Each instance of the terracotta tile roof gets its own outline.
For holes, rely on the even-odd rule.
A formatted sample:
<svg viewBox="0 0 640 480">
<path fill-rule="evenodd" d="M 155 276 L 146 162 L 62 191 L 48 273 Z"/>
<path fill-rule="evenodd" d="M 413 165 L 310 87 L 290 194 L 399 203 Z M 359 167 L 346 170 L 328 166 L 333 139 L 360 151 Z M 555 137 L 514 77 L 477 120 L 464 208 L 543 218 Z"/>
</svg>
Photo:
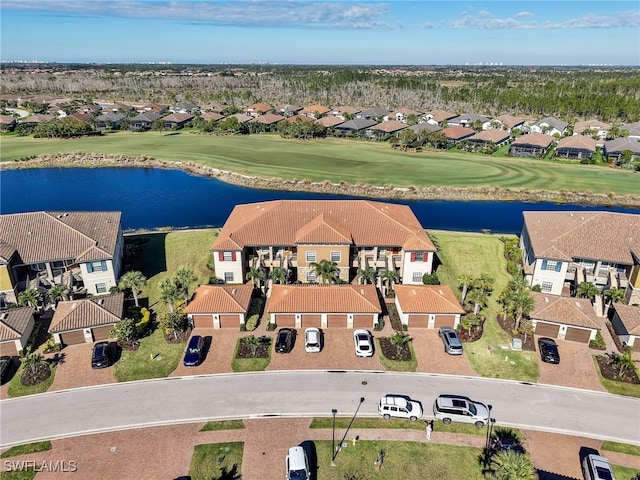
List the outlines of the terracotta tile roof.
<svg viewBox="0 0 640 480">
<path fill-rule="evenodd" d="M 595 329 L 600 329 L 601 325 L 599 320 L 595 313 L 590 300 L 582 298 L 557 296 L 536 292 L 530 292 L 535 302 L 534 310 L 530 314 L 531 319 L 555 323 L 584 327 Z"/>
<path fill-rule="evenodd" d="M 246 111 L 257 112 L 261 112 L 265 113 L 271 111 L 273 107 L 267 104 L 261 103 L 256 103 L 254 104 L 249 106 L 244 110 Z"/>
<path fill-rule="evenodd" d="M 634 263 L 632 252 L 640 258 L 640 215 L 599 211 L 565 212 L 523 211 L 525 226 L 529 236 L 534 256 L 538 258 L 547 258 L 568 261 L 577 258 L 608 261 L 614 263 L 630 265 Z"/>
<path fill-rule="evenodd" d="M 613 306 L 628 334 L 640 336 L 640 307 L 631 305 L 626 305 L 617 303 Z"/>
<path fill-rule="evenodd" d="M 213 103 L 203 107 L 203 110 L 208 110 L 212 112 L 219 113 L 220 113 L 229 107 L 225 104 Z"/>
<path fill-rule="evenodd" d="M 200 115 L 201 118 L 207 121 L 218 121 L 224 118 L 224 115 L 214 112 L 207 112 Z"/>
<path fill-rule="evenodd" d="M 254 288 L 252 283 L 237 285 L 202 285 L 197 288 L 193 298 L 184 310 L 185 313 L 247 313 L 249 308 L 253 289 Z"/>
<path fill-rule="evenodd" d="M 389 114 L 390 116 L 394 116 L 397 114 L 401 114 L 406 116 L 415 115 L 417 116 L 425 114 L 422 112 L 417 111 L 407 108 L 401 108 L 399 109 L 394 111 Z"/>
<path fill-rule="evenodd" d="M 392 133 L 408 128 L 408 125 L 399 121 L 392 120 L 388 121 L 384 121 L 369 128 L 372 130 L 381 131 L 387 133 Z"/>
<path fill-rule="evenodd" d="M 149 103 L 142 107 L 143 109 L 151 112 L 160 113 L 168 109 L 170 105 L 168 105 Z"/>
<path fill-rule="evenodd" d="M 443 285 L 395 285 L 394 291 L 404 313 L 434 313 L 442 314 L 446 313 L 455 314 L 463 314 L 464 311 L 450 287 Z"/>
<path fill-rule="evenodd" d="M 55 118 L 53 115 L 43 114 L 35 114 L 28 117 L 24 118 L 19 121 L 19 123 L 47 123 L 51 121 Z"/>
<path fill-rule="evenodd" d="M 332 221 L 334 226 L 339 225 L 345 232 L 349 232 L 354 244 L 360 246 L 394 246 L 401 247 L 410 242 L 414 245 L 421 245 L 416 250 L 435 251 L 435 247 L 411 210 L 409 206 L 365 200 L 277 200 L 266 202 L 237 205 L 228 218 L 212 246 L 212 250 L 239 250 L 247 246 L 275 245 L 282 246 L 295 246 L 297 231 L 323 214 L 325 222 Z"/>
<path fill-rule="evenodd" d="M 509 128 L 513 128 L 516 126 L 524 123 L 524 119 L 516 117 L 513 116 L 508 114 L 504 114 L 497 117 L 494 119 L 500 121 L 501 123 Z"/>
<path fill-rule="evenodd" d="M 349 106 L 341 106 L 333 109 L 334 114 L 349 114 L 353 115 L 358 113 L 362 111 L 358 108 L 353 107 Z"/>
<path fill-rule="evenodd" d="M 453 140 L 459 140 L 473 135 L 476 133 L 473 129 L 465 127 L 459 126 L 449 127 L 445 128 L 441 131 L 448 139 Z"/>
<path fill-rule="evenodd" d="M 582 135 L 572 135 L 574 136 L 565 137 L 560 139 L 557 144 L 557 148 L 558 150 L 566 148 L 569 149 L 580 149 L 595 152 L 597 142 L 590 137 Z"/>
<path fill-rule="evenodd" d="M 498 129 L 490 129 L 477 133 L 466 140 L 472 141 L 500 143 L 505 141 L 510 137 L 509 133 Z"/>
<path fill-rule="evenodd" d="M 287 116 L 286 121 L 291 123 L 300 122 L 312 122 L 316 121 L 314 118 L 302 115 L 294 115 L 289 117 L 288 118 Z M 332 118 L 330 117 L 324 117 L 317 121 L 322 124 L 322 120 L 325 120 L 325 118 Z"/>
<path fill-rule="evenodd" d="M 286 117 L 276 114 L 270 113 L 266 113 L 266 114 L 256 117 L 250 123 L 259 123 L 267 125 L 273 124 L 281 121 L 286 119 Z"/>
<path fill-rule="evenodd" d="M 239 114 L 233 114 L 226 118 L 230 118 L 232 117 L 236 118 L 240 123 L 244 123 L 249 121 L 253 119 L 254 118 L 249 115 L 248 115 L 241 113 L 237 113 Z"/>
<path fill-rule="evenodd" d="M 34 307 L 23 307 L 19 308 L 11 309 L 0 312 L 0 340 L 2 342 L 20 339 L 25 333 L 30 320 L 34 313 Z"/>
<path fill-rule="evenodd" d="M 114 257 L 120 229 L 121 212 L 30 212 L 26 213 L 0 215 L 0 239 L 17 250 L 21 263 L 27 264 L 66 259 L 100 260 Z"/>
<path fill-rule="evenodd" d="M 322 105 L 315 104 L 304 108 L 299 112 L 302 114 L 313 114 L 317 113 L 321 115 L 325 114 L 331 110 L 330 108 Z"/>
<path fill-rule="evenodd" d="M 186 113 L 173 113 L 169 115 L 166 116 L 161 119 L 165 122 L 185 123 L 196 117 L 192 114 Z"/>
<path fill-rule="evenodd" d="M 0 114 L 0 124 L 10 125 L 16 123 L 16 118 L 10 115 L 8 115 Z"/>
<path fill-rule="evenodd" d="M 82 122 L 87 122 L 93 118 L 92 114 L 80 112 L 76 112 L 69 115 L 68 116 L 68 117 L 76 119 Z"/>
<path fill-rule="evenodd" d="M 318 123 L 328 128 L 334 127 L 343 123 L 345 121 L 337 117 L 331 116 L 326 116 L 316 120 L 316 123 Z M 304 118 L 308 118 L 306 117 L 301 117 Z"/>
<path fill-rule="evenodd" d="M 295 244 L 352 244 L 352 239 L 350 233 L 347 228 L 339 224 L 329 217 L 325 217 L 324 212 L 317 216 L 317 217 L 301 227 L 295 234 Z"/>
<path fill-rule="evenodd" d="M 552 136 L 541 133 L 534 132 L 522 136 L 513 141 L 511 145 L 532 145 L 544 148 L 547 148 L 553 143 L 554 139 Z"/>
<path fill-rule="evenodd" d="M 611 125 L 596 119 L 589 120 L 576 122 L 573 129 L 574 133 L 581 133 L 588 129 L 609 130 L 611 127 Z"/>
<path fill-rule="evenodd" d="M 120 292 L 112 295 L 59 302 L 55 312 L 48 331 L 51 333 L 61 333 L 69 331 L 108 325 L 115 324 L 123 318 L 124 306 L 124 293 Z"/>
<path fill-rule="evenodd" d="M 451 119 L 456 117 L 457 115 L 454 113 L 436 109 L 429 112 L 433 119 L 434 120 L 439 123 L 443 121 Z"/>
<path fill-rule="evenodd" d="M 270 313 L 381 313 L 381 307 L 376 287 L 372 285 L 287 285 L 273 284 L 270 296 L 265 307 L 265 312 Z"/>
</svg>

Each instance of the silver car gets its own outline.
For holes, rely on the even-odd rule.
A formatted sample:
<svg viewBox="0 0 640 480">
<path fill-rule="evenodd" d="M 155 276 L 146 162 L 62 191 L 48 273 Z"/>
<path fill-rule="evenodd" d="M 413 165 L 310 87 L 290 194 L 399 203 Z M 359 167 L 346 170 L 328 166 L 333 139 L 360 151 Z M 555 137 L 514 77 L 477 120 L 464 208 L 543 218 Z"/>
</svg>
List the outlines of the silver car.
<svg viewBox="0 0 640 480">
<path fill-rule="evenodd" d="M 463 347 L 459 337 L 455 329 L 448 327 L 440 327 L 439 331 L 438 333 L 443 342 L 445 352 L 451 355 L 461 355 L 463 352 Z"/>
<path fill-rule="evenodd" d="M 450 424 L 451 422 L 470 423 L 479 428 L 485 425 L 489 422 L 489 410 L 486 405 L 463 396 L 457 395 L 439 395 L 434 403 L 433 408 L 434 416 L 445 424 Z"/>
</svg>

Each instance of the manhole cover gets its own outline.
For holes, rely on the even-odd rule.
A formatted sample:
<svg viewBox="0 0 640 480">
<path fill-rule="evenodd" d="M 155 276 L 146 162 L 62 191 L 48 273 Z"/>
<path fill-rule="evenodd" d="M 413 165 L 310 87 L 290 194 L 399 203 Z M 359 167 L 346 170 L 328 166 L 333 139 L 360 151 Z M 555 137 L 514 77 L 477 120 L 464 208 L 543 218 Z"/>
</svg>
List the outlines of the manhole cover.
<svg viewBox="0 0 640 480">
<path fill-rule="evenodd" d="M 366 385 L 369 383 L 366 381 L 362 381 L 361 383 L 362 385 Z"/>
</svg>

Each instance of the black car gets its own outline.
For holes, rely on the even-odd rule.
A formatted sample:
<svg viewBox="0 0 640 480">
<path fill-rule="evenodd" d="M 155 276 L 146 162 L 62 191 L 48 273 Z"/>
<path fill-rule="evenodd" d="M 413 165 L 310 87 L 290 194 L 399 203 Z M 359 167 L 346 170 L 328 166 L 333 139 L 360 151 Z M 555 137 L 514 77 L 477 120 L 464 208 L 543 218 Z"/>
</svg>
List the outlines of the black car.
<svg viewBox="0 0 640 480">
<path fill-rule="evenodd" d="M 185 366 L 196 366 L 200 364 L 202 357 L 204 346 L 204 341 L 203 337 L 198 335 L 193 335 L 190 340 L 187 349 L 185 353 L 183 362 Z"/>
<path fill-rule="evenodd" d="M 5 375 L 7 375 L 11 366 L 11 361 L 12 361 L 11 357 L 7 356 L 3 356 L 1 357 L 0 358 L 0 380 L 4 380 Z"/>
<path fill-rule="evenodd" d="M 93 347 L 91 365 L 95 369 L 108 367 L 110 364 L 110 343 L 105 341 L 96 343 Z"/>
<path fill-rule="evenodd" d="M 557 344 L 553 339 L 544 337 L 538 339 L 538 345 L 542 361 L 548 363 L 557 364 L 560 362 L 560 358 Z"/>
<path fill-rule="evenodd" d="M 283 328 L 278 331 L 275 347 L 275 351 L 278 353 L 288 353 L 292 351 L 294 340 L 295 334 L 295 330 L 288 328 Z"/>
</svg>

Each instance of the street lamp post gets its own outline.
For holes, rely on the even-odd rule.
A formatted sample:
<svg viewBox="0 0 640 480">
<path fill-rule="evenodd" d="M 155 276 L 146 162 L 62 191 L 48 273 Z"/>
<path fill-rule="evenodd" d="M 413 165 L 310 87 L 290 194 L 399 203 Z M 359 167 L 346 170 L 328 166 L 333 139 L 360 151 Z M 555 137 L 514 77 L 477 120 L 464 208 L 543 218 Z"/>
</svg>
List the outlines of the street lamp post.
<svg viewBox="0 0 640 480">
<path fill-rule="evenodd" d="M 487 433 L 485 449 L 485 468 L 489 465 L 490 452 L 491 436 L 492 430 L 493 420 L 491 416 L 492 405 L 487 405 L 489 416 L 487 426 Z"/>
<path fill-rule="evenodd" d="M 365 397 L 361 397 L 358 405 L 350 422 L 340 443 L 337 447 L 333 449 L 332 466 L 335 466 L 335 460 L 341 448 L 342 442 L 343 444 L 353 423 L 362 404 L 365 400 Z"/>
<path fill-rule="evenodd" d="M 337 409 L 332 409 L 333 421 L 332 436 L 332 456 L 333 454 L 331 466 L 335 466 L 335 462 L 333 461 L 335 458 L 335 454 L 334 456 L 333 452 L 335 452 L 335 433 L 336 419 Z"/>
</svg>

